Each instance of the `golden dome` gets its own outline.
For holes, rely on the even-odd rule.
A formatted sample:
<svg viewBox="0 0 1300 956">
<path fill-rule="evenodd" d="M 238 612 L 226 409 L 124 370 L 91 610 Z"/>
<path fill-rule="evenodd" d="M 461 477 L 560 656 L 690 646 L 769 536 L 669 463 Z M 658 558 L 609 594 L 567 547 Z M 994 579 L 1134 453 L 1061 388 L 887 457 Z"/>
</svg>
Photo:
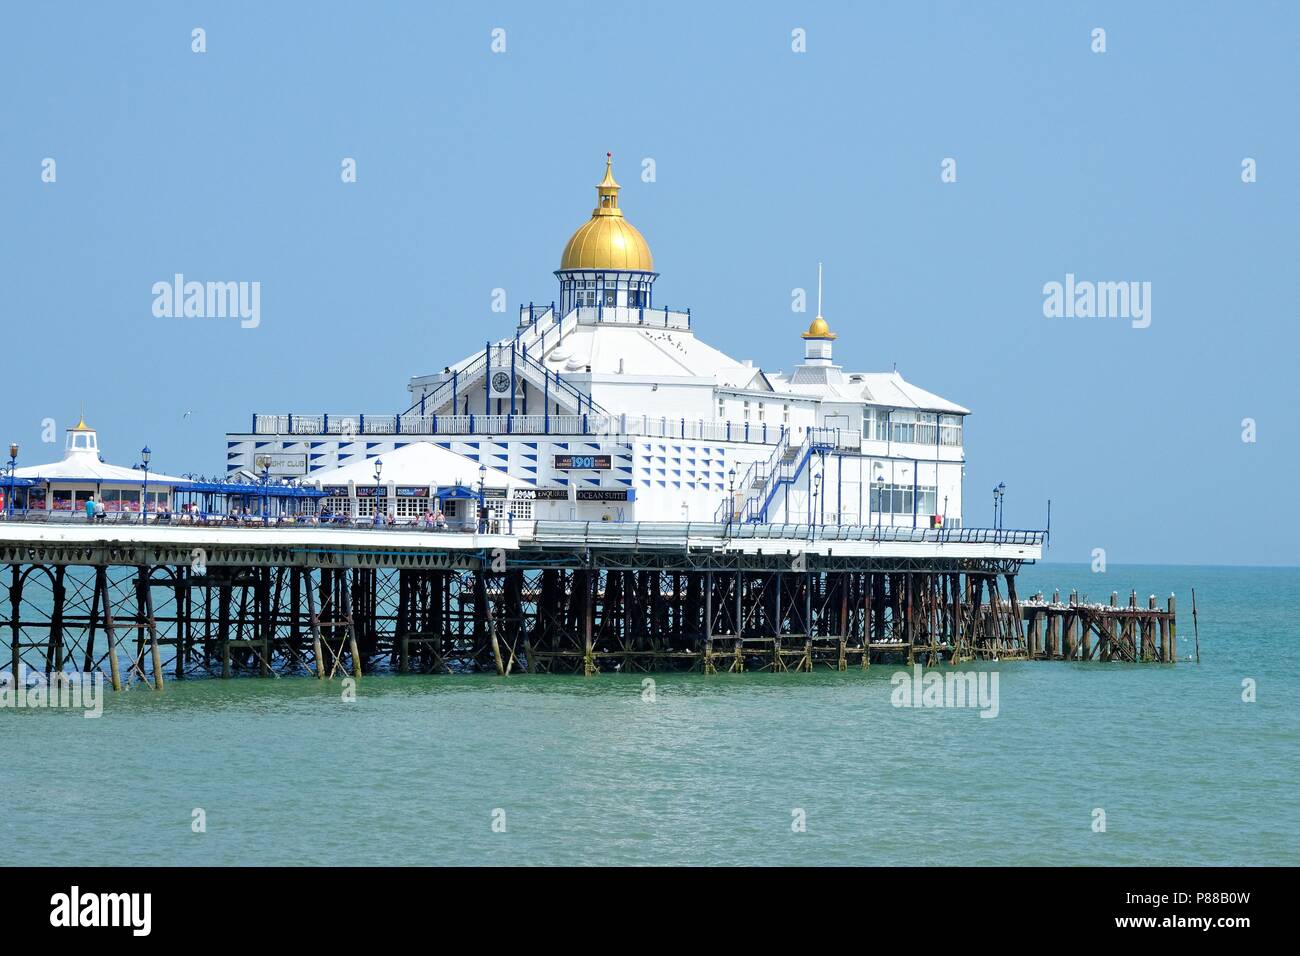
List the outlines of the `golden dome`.
<svg viewBox="0 0 1300 956">
<path fill-rule="evenodd" d="M 612 176 L 612 154 L 607 154 L 607 165 L 604 180 L 597 186 L 598 202 L 589 221 L 577 229 L 568 241 L 563 252 L 560 270 L 595 269 L 625 270 L 653 272 L 653 260 L 648 244 L 636 228 L 626 221 L 618 204 L 619 185 Z"/>
<path fill-rule="evenodd" d="M 828 324 L 824 318 L 819 315 L 813 320 L 808 329 L 801 337 L 804 339 L 813 339 L 832 340 L 836 338 L 836 334 L 831 331 Z"/>
<path fill-rule="evenodd" d="M 94 429 L 87 425 L 84 419 L 84 413 L 77 424 L 68 430 L 80 432 L 83 431 L 93 431 Z"/>
</svg>

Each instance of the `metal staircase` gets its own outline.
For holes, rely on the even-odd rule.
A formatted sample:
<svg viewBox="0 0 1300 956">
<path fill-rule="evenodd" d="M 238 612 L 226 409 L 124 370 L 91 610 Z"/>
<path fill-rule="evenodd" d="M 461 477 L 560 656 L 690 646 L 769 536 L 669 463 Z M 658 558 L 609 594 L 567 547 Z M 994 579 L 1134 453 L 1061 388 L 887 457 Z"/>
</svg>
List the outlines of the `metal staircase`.
<svg viewBox="0 0 1300 956">
<path fill-rule="evenodd" d="M 721 524 L 742 523 L 768 523 L 769 509 L 778 492 L 797 483 L 814 455 L 837 450 L 842 446 L 838 428 L 810 428 L 799 445 L 792 445 L 788 431 L 767 460 L 755 461 L 739 478 L 735 487 L 739 495 L 729 491 L 715 514 L 714 521 Z"/>
<path fill-rule="evenodd" d="M 401 415 L 425 415 L 451 404 L 453 414 L 459 413 L 455 406 L 462 396 L 481 389 L 481 378 L 495 369 L 512 368 L 515 374 L 530 382 L 537 390 L 555 394 L 573 406 L 576 414 L 609 416 L 607 410 L 591 399 L 590 395 L 565 380 L 558 371 L 549 370 L 535 355 L 556 346 L 577 327 L 576 309 L 560 321 L 552 308 L 548 308 L 511 338 L 489 344 L 465 366 L 454 371 L 452 377 L 410 405 Z"/>
</svg>

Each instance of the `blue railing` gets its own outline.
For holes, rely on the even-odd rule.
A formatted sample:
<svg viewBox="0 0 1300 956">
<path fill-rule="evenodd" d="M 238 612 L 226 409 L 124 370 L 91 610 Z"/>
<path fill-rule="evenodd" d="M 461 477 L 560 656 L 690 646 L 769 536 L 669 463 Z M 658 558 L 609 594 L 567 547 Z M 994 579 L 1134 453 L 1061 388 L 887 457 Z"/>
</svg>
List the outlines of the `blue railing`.
<svg viewBox="0 0 1300 956">
<path fill-rule="evenodd" d="M 920 529 L 828 524 L 786 523 L 655 522 L 536 521 L 533 527 L 533 538 L 540 542 L 576 541 L 593 544 L 627 544 L 642 546 L 679 543 L 688 539 L 771 539 L 809 541 L 866 541 L 970 544 L 1043 545 L 1047 532 L 1037 530 L 971 528 Z"/>
</svg>

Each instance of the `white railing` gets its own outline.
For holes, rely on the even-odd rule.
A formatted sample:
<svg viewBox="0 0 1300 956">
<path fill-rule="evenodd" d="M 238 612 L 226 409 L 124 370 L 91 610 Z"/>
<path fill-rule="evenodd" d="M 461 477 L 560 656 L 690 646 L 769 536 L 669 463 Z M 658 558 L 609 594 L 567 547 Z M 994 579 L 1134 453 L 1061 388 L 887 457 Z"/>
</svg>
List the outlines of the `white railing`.
<svg viewBox="0 0 1300 956">
<path fill-rule="evenodd" d="M 781 443 L 786 430 L 782 426 L 759 423 L 705 421 L 659 416 L 597 413 L 587 414 L 527 414 L 387 415 L 320 413 L 284 415 L 255 414 L 252 435 L 392 435 L 415 436 L 455 435 L 593 435 L 630 436 L 674 440 L 773 445 Z M 840 432 L 842 447 L 857 450 L 847 432 L 840 430 L 825 430 Z"/>
</svg>

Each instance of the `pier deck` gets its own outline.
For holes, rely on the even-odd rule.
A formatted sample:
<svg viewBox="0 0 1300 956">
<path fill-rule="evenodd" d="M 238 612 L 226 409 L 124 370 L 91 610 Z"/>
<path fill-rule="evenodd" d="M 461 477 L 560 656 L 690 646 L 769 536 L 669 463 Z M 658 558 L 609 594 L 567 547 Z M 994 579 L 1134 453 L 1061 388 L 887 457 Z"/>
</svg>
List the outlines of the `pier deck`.
<svg viewBox="0 0 1300 956">
<path fill-rule="evenodd" d="M 116 688 L 137 679 L 160 688 L 167 678 L 299 673 L 325 678 L 374 672 L 567 672 L 699 670 L 704 672 L 864 667 L 887 660 L 932 664 L 987 659 L 1174 660 L 1174 609 L 1104 606 L 1019 599 L 1015 580 L 1022 563 L 1041 557 L 1043 532 L 978 529 L 938 531 L 795 525 L 536 523 L 507 534 L 448 533 L 422 530 L 111 525 L 0 522 L 0 624 L 14 672 L 108 671 Z"/>
</svg>

